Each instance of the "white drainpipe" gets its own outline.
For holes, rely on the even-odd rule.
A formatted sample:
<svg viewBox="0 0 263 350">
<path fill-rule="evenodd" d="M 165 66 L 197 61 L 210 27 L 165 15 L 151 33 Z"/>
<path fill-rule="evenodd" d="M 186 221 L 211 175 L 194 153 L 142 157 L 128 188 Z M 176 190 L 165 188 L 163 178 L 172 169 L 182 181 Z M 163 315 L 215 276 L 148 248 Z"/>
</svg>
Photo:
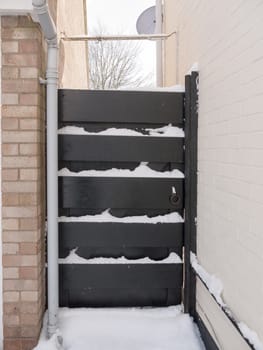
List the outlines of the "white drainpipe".
<svg viewBox="0 0 263 350">
<path fill-rule="evenodd" d="M 162 40 L 157 40 L 156 43 L 156 83 L 157 87 L 162 87 L 163 85 L 163 45 Z M 163 10 L 162 0 L 156 0 L 156 34 L 162 34 L 163 28 L 162 22 Z"/>
<path fill-rule="evenodd" d="M 57 99 L 58 77 L 58 51 L 57 34 L 55 25 L 49 11 L 47 0 L 32 0 L 33 9 L 37 15 L 48 46 L 47 59 L 46 81 L 47 89 L 47 151 L 47 209 L 48 231 L 48 316 L 48 336 L 51 337 L 56 331 L 58 327 L 58 291 L 59 287 L 58 260 L 58 178 L 57 174 L 58 168 L 58 156 L 57 133 L 57 114 L 58 104 Z"/>
</svg>

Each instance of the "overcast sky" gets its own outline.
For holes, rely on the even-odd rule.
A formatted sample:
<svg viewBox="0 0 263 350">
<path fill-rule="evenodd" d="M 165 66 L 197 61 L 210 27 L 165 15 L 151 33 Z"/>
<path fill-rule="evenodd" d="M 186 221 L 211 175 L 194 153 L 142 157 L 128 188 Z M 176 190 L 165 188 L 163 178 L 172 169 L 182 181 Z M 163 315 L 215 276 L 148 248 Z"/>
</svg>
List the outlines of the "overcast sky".
<svg viewBox="0 0 263 350">
<path fill-rule="evenodd" d="M 102 24 L 105 29 L 111 34 L 137 34 L 136 27 L 136 23 L 137 19 L 144 10 L 151 6 L 155 5 L 155 0 L 87 0 L 88 24 L 89 35 L 94 34 L 94 29 L 97 26 L 98 22 Z M 139 59 L 142 69 L 145 73 L 152 72 L 155 74 L 155 43 L 148 41 L 141 41 L 142 51 Z"/>
</svg>

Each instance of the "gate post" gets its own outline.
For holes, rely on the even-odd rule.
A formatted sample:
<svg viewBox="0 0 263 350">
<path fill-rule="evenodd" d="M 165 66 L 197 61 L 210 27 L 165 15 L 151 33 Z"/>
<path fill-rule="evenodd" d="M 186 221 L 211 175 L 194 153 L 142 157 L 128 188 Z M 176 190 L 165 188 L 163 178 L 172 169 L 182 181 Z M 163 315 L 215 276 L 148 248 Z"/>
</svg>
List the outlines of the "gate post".
<svg viewBox="0 0 263 350">
<path fill-rule="evenodd" d="M 196 312 L 196 279 L 191 266 L 190 256 L 191 252 L 196 253 L 196 231 L 197 209 L 197 148 L 198 144 L 197 140 L 198 120 L 198 72 L 192 72 L 191 75 L 187 75 L 185 78 L 185 216 L 184 255 L 184 293 L 183 297 L 184 303 L 184 312 L 194 316 Z"/>
</svg>

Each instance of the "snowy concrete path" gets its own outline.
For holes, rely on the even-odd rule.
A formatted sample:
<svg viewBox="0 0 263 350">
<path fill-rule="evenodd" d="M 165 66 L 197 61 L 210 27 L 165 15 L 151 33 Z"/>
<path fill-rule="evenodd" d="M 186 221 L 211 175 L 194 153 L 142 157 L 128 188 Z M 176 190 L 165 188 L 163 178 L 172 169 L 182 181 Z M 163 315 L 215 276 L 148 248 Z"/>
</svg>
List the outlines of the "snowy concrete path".
<svg viewBox="0 0 263 350">
<path fill-rule="evenodd" d="M 63 338 L 63 348 L 57 347 L 55 337 L 48 341 L 45 338 L 46 330 L 46 326 L 44 326 L 39 344 L 34 350 L 55 350 L 59 349 L 68 350 L 203 350 L 205 349 L 196 326 L 188 315 L 182 313 L 180 306 L 164 308 L 148 308 L 94 309 L 70 309 L 64 308 L 60 310 L 59 318 L 60 332 Z"/>
</svg>

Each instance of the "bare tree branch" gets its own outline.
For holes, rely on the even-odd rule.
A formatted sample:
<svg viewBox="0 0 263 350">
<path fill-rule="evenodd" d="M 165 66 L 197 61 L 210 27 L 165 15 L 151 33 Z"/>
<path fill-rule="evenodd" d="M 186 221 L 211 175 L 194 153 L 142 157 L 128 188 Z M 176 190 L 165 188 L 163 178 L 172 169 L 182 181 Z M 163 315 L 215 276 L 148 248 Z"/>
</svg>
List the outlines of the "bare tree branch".
<svg viewBox="0 0 263 350">
<path fill-rule="evenodd" d="M 136 87 L 150 85 L 152 84 L 153 73 L 145 74 L 140 73 L 140 70 L 137 61 L 141 51 L 141 47 L 140 45 L 130 41 L 101 41 L 97 42 L 91 42 L 88 44 L 89 52 L 89 73 L 90 89 L 117 89 L 121 87 Z M 107 34 L 101 25 L 96 31 L 96 35 Z"/>
</svg>

